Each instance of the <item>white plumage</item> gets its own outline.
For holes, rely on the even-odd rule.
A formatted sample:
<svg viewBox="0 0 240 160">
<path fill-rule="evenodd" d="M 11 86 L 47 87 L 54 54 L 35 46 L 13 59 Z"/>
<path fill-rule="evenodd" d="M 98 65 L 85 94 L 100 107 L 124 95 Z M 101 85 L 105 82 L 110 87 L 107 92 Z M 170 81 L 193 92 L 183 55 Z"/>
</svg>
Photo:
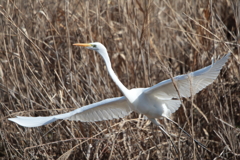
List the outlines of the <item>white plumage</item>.
<svg viewBox="0 0 240 160">
<path fill-rule="evenodd" d="M 155 124 L 160 125 L 156 122 L 155 118 L 159 118 L 162 116 L 167 117 L 167 118 L 179 108 L 181 104 L 180 100 L 174 100 L 171 98 L 179 98 L 178 93 L 175 88 L 173 84 L 171 79 L 165 80 L 149 88 L 139 88 L 128 90 L 119 80 L 113 71 L 111 65 L 106 48 L 100 43 L 96 42 L 95 43 L 83 44 L 74 44 L 80 46 L 84 46 L 90 49 L 97 51 L 101 55 L 105 62 L 109 73 L 113 80 L 118 86 L 124 95 L 123 97 L 112 98 L 108 99 L 92 104 L 79 108 L 68 113 L 45 117 L 23 117 L 19 116 L 15 118 L 9 118 L 9 120 L 14 122 L 22 126 L 27 127 L 36 127 L 48 124 L 57 120 L 62 119 L 74 120 L 75 121 L 90 122 L 106 120 L 110 120 L 116 118 L 121 118 L 129 114 L 133 111 L 144 114 L 146 116 Z M 197 93 L 210 84 L 216 79 L 222 67 L 227 61 L 231 53 L 229 53 L 216 62 L 211 65 L 191 73 L 174 77 L 174 81 L 180 94 L 180 96 L 185 97 L 189 97 Z"/>
</svg>

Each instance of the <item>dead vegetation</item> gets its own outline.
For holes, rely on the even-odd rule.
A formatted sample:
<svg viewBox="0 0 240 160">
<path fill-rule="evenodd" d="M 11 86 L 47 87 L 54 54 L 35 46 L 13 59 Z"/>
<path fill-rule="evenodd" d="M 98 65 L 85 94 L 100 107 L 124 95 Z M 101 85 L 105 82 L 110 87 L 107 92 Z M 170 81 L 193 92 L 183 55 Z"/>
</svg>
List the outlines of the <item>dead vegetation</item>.
<svg viewBox="0 0 240 160">
<path fill-rule="evenodd" d="M 22 1 L 7 0 L 1 2 L 0 11 L 0 44 L 0 121 L 0 158 L 5 159 L 144 159 L 213 159 L 221 156 L 227 159 L 240 159 L 240 68 L 239 64 L 240 52 L 240 4 L 238 0 L 214 0 L 210 1 L 202 0 L 193 1 L 189 0 L 164 0 L 160 1 L 136 0 L 123 1 L 117 0 L 93 1 L 77 0 L 65 1 Z M 231 51 L 232 55 L 228 62 L 223 68 L 217 80 L 190 100 L 184 99 L 185 111 L 182 107 L 171 117 L 176 121 L 196 139 L 205 145 L 218 156 L 210 153 L 197 146 L 174 125 L 164 120 L 160 120 L 172 137 L 181 152 L 176 154 L 171 144 L 162 133 L 141 115 L 134 113 L 123 119 L 93 123 L 72 122 L 65 120 L 56 122 L 46 126 L 35 128 L 27 128 L 21 127 L 7 120 L 7 118 L 18 116 L 44 116 L 64 113 L 79 107 L 105 99 L 122 95 L 107 73 L 105 65 L 101 58 L 97 53 L 71 45 L 76 42 L 92 42 L 98 41 L 102 43 L 108 48 L 113 68 L 125 86 L 129 88 L 148 87 L 170 77 L 169 73 L 174 76 L 198 69 L 211 64 L 211 58 L 222 56 Z"/>
</svg>

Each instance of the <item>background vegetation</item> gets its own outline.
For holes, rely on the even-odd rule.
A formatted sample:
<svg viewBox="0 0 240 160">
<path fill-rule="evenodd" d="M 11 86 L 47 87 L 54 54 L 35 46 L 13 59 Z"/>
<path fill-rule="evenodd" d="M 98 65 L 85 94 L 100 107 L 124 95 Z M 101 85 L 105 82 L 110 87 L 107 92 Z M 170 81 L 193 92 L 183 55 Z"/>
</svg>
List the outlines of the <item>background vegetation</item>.
<svg viewBox="0 0 240 160">
<path fill-rule="evenodd" d="M 222 159 L 240 159 L 240 67 L 239 63 L 240 53 L 240 2 L 236 0 L 149 0 L 108 0 L 100 1 L 72 0 L 60 1 L 54 0 L 42 1 L 7 0 L 1 1 L 0 12 L 0 135 L 0 158 L 5 159 L 147 159 Z M 211 57 L 219 58 L 231 50 L 232 54 L 228 62 L 223 68 L 216 81 L 191 99 L 184 99 L 185 108 L 181 107 L 172 117 L 196 139 L 207 146 L 214 154 L 208 152 L 196 145 L 174 125 L 162 119 L 160 121 L 171 135 L 180 152 L 176 154 L 171 144 L 162 133 L 140 114 L 133 113 L 123 119 L 91 123 L 74 122 L 66 120 L 60 121 L 39 128 L 25 128 L 8 121 L 7 118 L 18 116 L 48 116 L 67 112 L 82 106 L 108 98 L 122 95 L 109 76 L 104 63 L 99 55 L 95 52 L 71 45 L 77 42 L 93 42 L 98 41 L 107 46 L 113 68 L 123 83 L 127 88 L 142 87 L 148 87 L 170 77 L 196 70 L 211 64 Z"/>
</svg>

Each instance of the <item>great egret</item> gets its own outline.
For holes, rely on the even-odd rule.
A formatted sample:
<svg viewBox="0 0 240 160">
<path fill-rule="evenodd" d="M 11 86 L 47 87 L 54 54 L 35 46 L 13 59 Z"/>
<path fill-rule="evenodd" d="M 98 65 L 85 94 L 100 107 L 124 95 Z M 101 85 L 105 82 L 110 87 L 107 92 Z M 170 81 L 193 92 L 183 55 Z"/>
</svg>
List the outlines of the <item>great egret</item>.
<svg viewBox="0 0 240 160">
<path fill-rule="evenodd" d="M 45 117 L 26 117 L 18 116 L 15 118 L 9 118 L 9 120 L 14 122 L 22 126 L 27 127 L 36 127 L 48 124 L 57 120 L 61 119 L 65 119 L 86 122 L 90 122 L 106 120 L 110 120 L 116 118 L 121 118 L 129 114 L 133 111 L 140 113 L 144 115 L 153 123 L 160 127 L 160 128 L 165 134 L 169 136 L 168 134 L 161 126 L 156 120 L 156 118 L 165 117 L 176 124 L 177 123 L 173 121 L 168 117 L 177 110 L 181 106 L 181 101 L 175 98 L 179 98 L 179 95 L 183 97 L 189 97 L 197 93 L 210 84 L 216 79 L 222 67 L 227 61 L 231 53 L 229 53 L 215 63 L 213 62 L 211 65 L 191 73 L 174 77 L 173 79 L 174 83 L 173 84 L 172 79 L 165 80 L 151 87 L 147 88 L 135 88 L 130 90 L 125 87 L 120 81 L 114 72 L 111 66 L 110 60 L 105 46 L 98 42 L 93 43 L 79 43 L 73 44 L 77 46 L 82 46 L 95 51 L 99 53 L 105 62 L 109 73 L 111 77 L 116 84 L 122 92 L 124 96 L 120 97 L 107 99 L 102 101 L 79 108 L 68 113 Z M 188 133 L 184 131 L 187 135 L 191 137 Z M 195 140 L 200 146 L 199 142 Z M 179 126 L 180 130 L 182 128 Z"/>
</svg>

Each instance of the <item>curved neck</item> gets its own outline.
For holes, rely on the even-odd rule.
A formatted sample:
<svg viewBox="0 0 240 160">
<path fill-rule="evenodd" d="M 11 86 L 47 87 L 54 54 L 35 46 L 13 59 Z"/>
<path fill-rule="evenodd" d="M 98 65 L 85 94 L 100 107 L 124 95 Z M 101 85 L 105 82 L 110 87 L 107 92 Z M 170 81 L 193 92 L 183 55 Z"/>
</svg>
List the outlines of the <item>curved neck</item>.
<svg viewBox="0 0 240 160">
<path fill-rule="evenodd" d="M 127 95 L 129 90 L 126 88 L 118 78 L 114 72 L 111 66 L 111 64 L 110 60 L 108 56 L 103 56 L 101 53 L 101 55 L 105 62 L 107 67 L 108 72 L 112 79 L 116 84 L 124 95 L 126 97 L 128 97 L 128 95 Z M 108 51 L 104 51 L 107 53 L 104 55 L 108 55 L 107 52 Z"/>
</svg>

